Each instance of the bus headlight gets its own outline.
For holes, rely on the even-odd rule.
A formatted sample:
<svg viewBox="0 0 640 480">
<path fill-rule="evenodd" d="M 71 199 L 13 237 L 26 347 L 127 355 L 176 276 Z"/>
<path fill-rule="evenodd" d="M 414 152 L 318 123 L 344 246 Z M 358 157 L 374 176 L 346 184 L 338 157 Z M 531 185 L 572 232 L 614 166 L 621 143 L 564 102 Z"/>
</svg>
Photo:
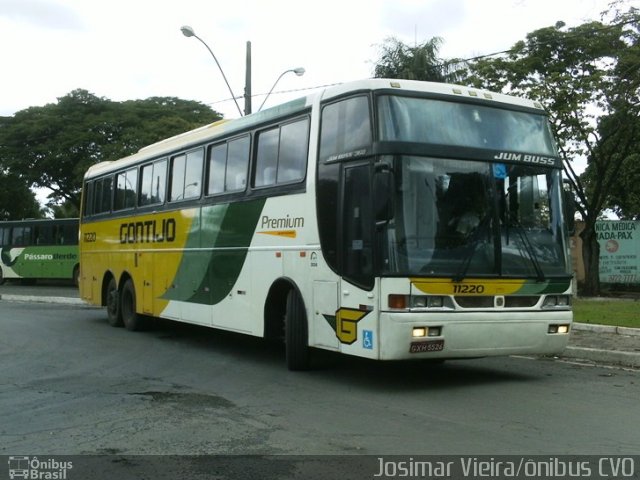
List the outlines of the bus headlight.
<svg viewBox="0 0 640 480">
<path fill-rule="evenodd" d="M 388 296 L 388 308 L 396 310 L 418 309 L 441 308 L 446 307 L 453 308 L 448 297 L 435 295 L 402 295 L 392 294 Z"/>
<path fill-rule="evenodd" d="M 412 331 L 412 337 L 425 337 L 427 334 L 427 328 L 425 327 L 414 327 Z"/>
<path fill-rule="evenodd" d="M 412 332 L 412 337 L 416 338 L 425 337 L 437 337 L 441 336 L 442 327 L 438 326 L 436 327 L 413 327 Z"/>
<path fill-rule="evenodd" d="M 570 328 L 568 324 L 553 324 L 548 326 L 548 333 L 551 334 L 565 334 L 569 333 Z"/>
<path fill-rule="evenodd" d="M 412 308 L 442 308 L 444 305 L 444 298 L 441 296 L 432 296 L 418 295 L 414 295 L 410 297 L 411 301 L 410 306 Z"/>
<path fill-rule="evenodd" d="M 571 305 L 571 295 L 547 295 L 543 303 L 542 308 L 547 308 L 568 309 Z"/>
</svg>

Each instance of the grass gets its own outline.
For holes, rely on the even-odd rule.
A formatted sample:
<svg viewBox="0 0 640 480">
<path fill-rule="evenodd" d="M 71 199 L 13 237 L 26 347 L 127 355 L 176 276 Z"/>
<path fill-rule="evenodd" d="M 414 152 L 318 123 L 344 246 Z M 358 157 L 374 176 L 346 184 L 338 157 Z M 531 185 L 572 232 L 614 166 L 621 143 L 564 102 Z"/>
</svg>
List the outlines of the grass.
<svg viewBox="0 0 640 480">
<path fill-rule="evenodd" d="M 605 298 L 589 299 L 573 298 L 574 321 L 581 323 L 608 325 L 636 328 L 640 328 L 640 300 L 626 299 L 609 299 Z"/>
</svg>

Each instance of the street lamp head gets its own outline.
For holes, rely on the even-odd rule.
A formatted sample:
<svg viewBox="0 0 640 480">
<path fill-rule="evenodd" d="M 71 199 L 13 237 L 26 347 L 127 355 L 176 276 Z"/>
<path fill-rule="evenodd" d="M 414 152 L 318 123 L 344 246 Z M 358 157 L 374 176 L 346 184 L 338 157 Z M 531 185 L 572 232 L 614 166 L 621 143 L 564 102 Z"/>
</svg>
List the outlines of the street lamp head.
<svg viewBox="0 0 640 480">
<path fill-rule="evenodd" d="M 273 85 L 268 93 L 265 97 L 261 105 L 258 110 L 258 112 L 260 111 L 266 102 L 267 98 L 270 96 L 280 79 L 286 74 L 290 72 L 294 72 L 297 76 L 301 76 L 304 75 L 305 71 L 306 70 L 302 67 L 297 67 L 297 68 L 285 70 L 286 71 L 282 72 Z"/>
<path fill-rule="evenodd" d="M 184 36 L 189 37 L 195 36 L 195 33 L 193 29 L 189 26 L 185 26 L 187 25 L 183 26 L 180 29 Z"/>
<path fill-rule="evenodd" d="M 185 37 L 194 37 L 204 45 L 207 49 L 211 55 L 219 69 L 226 84 L 228 88 L 232 98 L 241 116 L 243 115 L 241 110 L 238 104 L 235 96 L 221 66 L 210 47 L 208 46 L 206 42 L 196 35 L 193 29 L 189 26 L 186 25 L 181 27 L 181 31 Z"/>
</svg>

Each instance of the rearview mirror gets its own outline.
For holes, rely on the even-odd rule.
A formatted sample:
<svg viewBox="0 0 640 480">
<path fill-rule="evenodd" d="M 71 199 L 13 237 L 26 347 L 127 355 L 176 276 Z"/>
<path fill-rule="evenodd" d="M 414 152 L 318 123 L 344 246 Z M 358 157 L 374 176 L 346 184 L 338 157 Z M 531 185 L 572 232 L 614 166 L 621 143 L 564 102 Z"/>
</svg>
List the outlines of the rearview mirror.
<svg viewBox="0 0 640 480">
<path fill-rule="evenodd" d="M 575 234 L 575 219 L 576 207 L 575 194 L 572 185 L 566 178 L 563 182 L 563 197 L 564 215 L 570 237 Z"/>
<path fill-rule="evenodd" d="M 378 228 L 385 226 L 394 216 L 394 177 L 390 165 L 383 163 L 378 163 L 375 168 L 373 191 L 374 199 L 373 198 L 376 226 Z"/>
</svg>

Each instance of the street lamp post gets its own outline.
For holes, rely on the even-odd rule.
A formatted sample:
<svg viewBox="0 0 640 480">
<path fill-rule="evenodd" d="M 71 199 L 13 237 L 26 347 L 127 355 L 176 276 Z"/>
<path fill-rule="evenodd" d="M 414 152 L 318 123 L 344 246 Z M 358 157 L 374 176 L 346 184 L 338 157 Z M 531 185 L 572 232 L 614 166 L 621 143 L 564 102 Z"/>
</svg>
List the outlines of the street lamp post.
<svg viewBox="0 0 640 480">
<path fill-rule="evenodd" d="M 199 37 L 195 33 L 193 29 L 189 26 L 182 26 L 181 29 L 182 33 L 187 37 L 194 37 L 202 43 L 207 49 L 213 58 L 217 65 L 230 92 L 233 100 L 239 112 L 240 116 L 243 116 L 242 111 L 240 108 L 235 96 L 227 79 L 225 75 L 223 70 L 214 54 L 208 45 Z"/>
<path fill-rule="evenodd" d="M 280 75 L 277 79 L 264 99 L 258 110 L 259 111 L 260 111 L 266 102 L 266 101 L 270 95 L 273 91 L 280 79 L 286 74 L 290 72 L 294 72 L 297 76 L 301 76 L 305 74 L 305 69 L 301 67 L 297 67 L 299 68 L 291 69 L 287 70 L 280 74 Z"/>
</svg>

